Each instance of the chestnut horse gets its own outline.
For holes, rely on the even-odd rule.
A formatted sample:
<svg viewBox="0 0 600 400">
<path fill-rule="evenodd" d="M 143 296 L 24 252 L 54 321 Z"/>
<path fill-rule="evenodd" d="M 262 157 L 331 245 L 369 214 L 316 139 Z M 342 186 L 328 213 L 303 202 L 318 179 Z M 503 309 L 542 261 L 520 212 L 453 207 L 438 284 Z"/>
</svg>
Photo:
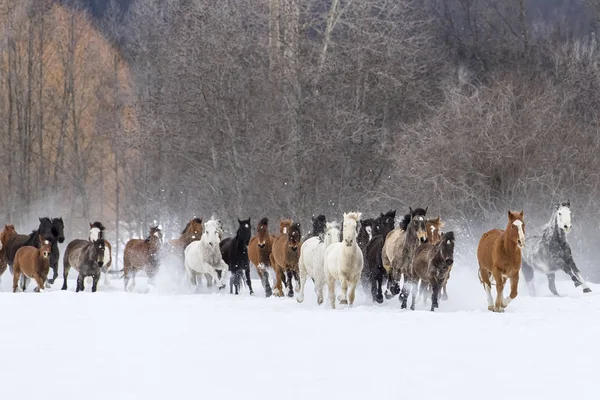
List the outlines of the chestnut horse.
<svg viewBox="0 0 600 400">
<path fill-rule="evenodd" d="M 202 218 L 192 218 L 186 225 L 181 234 L 179 238 L 171 240 L 168 243 L 171 251 L 176 254 L 183 259 L 183 254 L 186 247 L 193 241 L 200 240 L 203 232 Z"/>
<path fill-rule="evenodd" d="M 508 223 L 505 230 L 493 229 L 483 234 L 479 242 L 477 250 L 477 257 L 479 265 L 479 277 L 484 287 L 488 302 L 488 310 L 495 312 L 502 312 L 517 295 L 518 283 L 521 266 L 521 252 L 525 245 L 525 227 L 523 211 L 518 213 L 508 210 Z M 510 278 L 511 288 L 510 296 L 503 299 L 503 291 L 507 278 Z M 491 293 L 491 276 L 495 281 L 497 293 L 495 305 Z"/>
<path fill-rule="evenodd" d="M 6 249 L 9 239 L 12 240 L 18 235 L 13 225 L 5 225 L 4 230 L 0 234 L 0 283 L 1 281 L 1 277 L 7 269 Z"/>
<path fill-rule="evenodd" d="M 288 219 L 280 220 L 280 234 L 275 240 L 273 244 L 273 250 L 271 254 L 271 262 L 276 274 L 276 280 L 274 294 L 279 297 L 283 296 L 282 280 L 288 288 L 287 297 L 294 297 L 294 290 L 292 282 L 293 277 L 296 281 L 296 291 L 298 291 L 300 286 L 298 261 L 299 261 L 301 241 L 302 237 L 300 223 L 294 222 Z"/>
<path fill-rule="evenodd" d="M 124 289 L 128 292 L 128 288 L 129 280 L 132 279 L 132 285 L 129 289 L 133 290 L 135 286 L 135 277 L 138 271 L 144 270 L 149 279 L 148 283 L 153 284 L 156 275 L 158 271 L 160 255 L 160 251 L 162 243 L 162 229 L 158 226 L 150 227 L 149 236 L 145 239 L 130 239 L 127 243 L 124 250 Z"/>
<path fill-rule="evenodd" d="M 268 228 L 268 218 L 262 218 L 258 224 L 257 230 L 257 234 L 250 239 L 248 250 L 249 259 L 255 267 L 265 291 L 266 297 L 270 297 L 273 293 L 269 281 L 269 274 L 268 270 L 272 268 L 271 259 L 272 247 L 275 240 L 275 236 L 270 234 Z"/>
<path fill-rule="evenodd" d="M 34 279 L 38 286 L 33 290 L 36 292 L 44 291 L 50 267 L 50 256 L 52 248 L 52 243 L 45 239 L 43 235 L 38 235 L 39 244 L 39 248 L 27 245 L 19 248 L 15 255 L 13 267 L 13 292 L 17 292 L 19 280 L 22 273 L 24 276 L 22 282 L 22 291 L 25 291 L 30 279 Z"/>
</svg>

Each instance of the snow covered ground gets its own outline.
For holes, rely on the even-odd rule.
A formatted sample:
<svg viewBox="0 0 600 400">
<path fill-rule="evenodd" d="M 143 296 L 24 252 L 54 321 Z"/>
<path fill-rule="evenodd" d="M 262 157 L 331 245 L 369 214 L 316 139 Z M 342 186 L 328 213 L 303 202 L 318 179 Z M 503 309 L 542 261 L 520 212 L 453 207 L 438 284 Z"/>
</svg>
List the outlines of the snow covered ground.
<svg viewBox="0 0 600 400">
<path fill-rule="evenodd" d="M 146 281 L 138 279 L 138 293 L 123 293 L 121 280 L 113 279 L 108 287 L 101 284 L 97 293 L 75 293 L 75 272 L 68 292 L 60 292 L 61 278 L 50 292 L 39 294 L 30 292 L 10 294 L 10 275 L 4 274 L 0 296 L 0 398 L 5 399 L 210 399 L 392 399 L 409 398 L 432 399 L 600 399 L 600 285 L 592 285 L 593 293 L 584 295 L 567 280 L 556 282 L 562 298 L 550 297 L 544 278 L 537 279 L 540 298 L 530 298 L 525 287 L 503 315 L 487 312 L 485 295 L 473 268 L 455 268 L 448 286 L 450 298 L 434 314 L 422 303 L 415 312 L 400 310 L 397 298 L 374 307 L 360 292 L 354 309 L 317 307 L 311 284 L 307 284 L 306 300 L 302 305 L 289 298 L 264 298 L 259 280 L 253 282 L 257 296 L 233 296 L 226 293 L 181 294 L 166 273 L 151 292 L 145 295 Z"/>
</svg>

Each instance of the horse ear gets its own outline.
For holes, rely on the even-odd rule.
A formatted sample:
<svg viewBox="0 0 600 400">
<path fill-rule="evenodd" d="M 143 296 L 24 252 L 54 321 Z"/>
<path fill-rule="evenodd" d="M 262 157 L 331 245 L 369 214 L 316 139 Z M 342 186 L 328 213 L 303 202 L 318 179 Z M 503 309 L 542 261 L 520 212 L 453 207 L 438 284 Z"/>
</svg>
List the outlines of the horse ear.
<svg viewBox="0 0 600 400">
<path fill-rule="evenodd" d="M 414 214 L 412 208 L 412 207 L 409 206 L 409 211 L 412 217 Z"/>
<path fill-rule="evenodd" d="M 521 210 L 521 212 L 519 214 L 522 219 L 524 216 L 524 210 Z"/>
<path fill-rule="evenodd" d="M 560 206 L 560 204 L 558 203 L 554 203 L 554 206 L 556 210 L 558 210 Z"/>
<path fill-rule="evenodd" d="M 569 209 L 570 207 L 570 199 L 568 199 L 566 203 L 566 205 Z"/>
<path fill-rule="evenodd" d="M 91 223 L 89 223 L 91 229 L 93 226 L 93 224 Z"/>
<path fill-rule="evenodd" d="M 508 212 L 508 217 L 511 222 L 514 218 L 512 213 L 509 209 Z"/>
<path fill-rule="evenodd" d="M 426 207 L 425 211 L 425 215 L 426 213 L 427 215 L 428 207 Z"/>
</svg>

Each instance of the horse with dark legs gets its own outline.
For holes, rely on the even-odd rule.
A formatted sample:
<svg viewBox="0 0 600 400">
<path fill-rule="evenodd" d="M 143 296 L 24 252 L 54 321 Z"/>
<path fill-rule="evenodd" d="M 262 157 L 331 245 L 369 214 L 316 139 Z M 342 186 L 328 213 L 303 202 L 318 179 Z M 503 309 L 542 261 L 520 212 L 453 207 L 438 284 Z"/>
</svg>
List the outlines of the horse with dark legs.
<svg viewBox="0 0 600 400">
<path fill-rule="evenodd" d="M 523 211 L 518 213 L 508 210 L 508 222 L 505 230 L 497 229 L 490 230 L 482 235 L 477 248 L 477 257 L 479 265 L 479 277 L 487 296 L 488 310 L 495 312 L 503 312 L 510 302 L 516 298 L 522 258 L 522 250 L 525 246 L 525 227 Z M 510 295 L 503 299 L 503 289 L 508 278 L 510 278 L 511 288 Z M 494 278 L 497 294 L 495 304 L 491 294 L 491 282 L 490 278 Z"/>
<path fill-rule="evenodd" d="M 391 259 L 392 265 L 392 279 L 394 283 L 398 283 L 403 276 L 404 280 L 403 285 L 401 289 L 399 298 L 402 309 L 407 308 L 408 293 L 412 293 L 412 299 L 411 310 L 414 310 L 418 279 L 415 275 L 413 269 L 414 253 L 419 244 L 427 242 L 426 222 L 425 215 L 427 210 L 409 208 L 409 218 L 404 217 L 404 222 L 409 220 L 405 230 L 398 238 L 395 243 Z M 385 248 L 382 254 L 385 254 Z"/>
<path fill-rule="evenodd" d="M 7 269 L 8 265 L 6 257 L 6 250 L 8 241 L 13 239 L 18 235 L 13 225 L 7 224 L 4 228 L 0 235 L 0 284 L 1 282 L 1 277 Z"/>
<path fill-rule="evenodd" d="M 294 289 L 292 279 L 296 279 L 296 286 L 295 290 L 298 291 L 300 287 L 299 270 L 298 264 L 300 255 L 300 248 L 302 241 L 301 225 L 288 219 L 280 221 L 280 234 L 276 239 L 273 245 L 273 250 L 271 256 L 271 263 L 275 269 L 276 277 L 276 281 L 274 291 L 275 296 L 279 297 L 283 296 L 282 281 L 288 289 L 287 296 L 294 297 Z"/>
<path fill-rule="evenodd" d="M 250 239 L 248 250 L 249 259 L 255 267 L 265 291 L 265 296 L 269 297 L 273 294 L 269 279 L 269 272 L 273 267 L 270 259 L 272 251 L 272 247 L 275 240 L 275 236 L 269 233 L 268 224 L 268 218 L 262 218 L 258 224 L 257 229 L 257 234 Z"/>
<path fill-rule="evenodd" d="M 248 252 L 248 247 L 251 236 L 251 217 L 246 220 L 237 220 L 239 225 L 235 237 L 223 239 L 220 243 L 220 248 L 223 259 L 228 266 L 231 274 L 230 279 L 230 293 L 233 293 L 233 288 L 237 296 L 240 292 L 242 282 L 245 274 L 246 281 L 250 294 L 254 294 L 252 287 L 250 276 L 250 270 Z M 220 271 L 217 271 L 219 278 L 221 277 Z"/>
<path fill-rule="evenodd" d="M 149 236 L 145 239 L 130 239 L 127 243 L 124 250 L 124 266 L 123 270 L 124 276 L 124 290 L 126 291 L 135 289 L 135 278 L 137 273 L 142 269 L 149 278 L 148 283 L 154 285 L 154 280 L 159 268 L 160 258 L 160 253 L 163 238 L 161 226 L 152 226 L 149 231 Z M 129 282 L 131 278 L 132 284 L 129 289 Z"/>
<path fill-rule="evenodd" d="M 405 264 L 408 260 L 405 258 L 411 258 L 415 247 L 420 243 L 427 242 L 427 235 L 425 223 L 425 219 L 428 208 L 423 209 L 419 208 L 413 209 L 409 206 L 409 213 L 405 214 L 400 222 L 398 227 L 387 234 L 381 254 L 383 267 L 388 275 L 388 282 L 385 297 L 390 299 L 401 292 L 399 283 L 403 273 L 399 266 L 395 276 L 393 269 L 394 258 L 402 256 L 406 259 L 399 261 L 399 265 Z M 413 234 L 417 235 L 417 240 L 416 244 L 411 241 L 406 242 L 406 237 L 407 231 L 413 222 L 417 225 Z M 411 243 L 407 248 L 404 243 Z"/>
<path fill-rule="evenodd" d="M 84 282 L 87 277 L 92 277 L 92 286 L 91 291 L 96 292 L 98 283 L 104 264 L 106 246 L 104 236 L 104 229 L 99 228 L 104 226 L 97 221 L 96 226 L 97 231 L 93 232 L 94 240 L 75 239 L 68 244 L 63 259 L 63 283 L 62 290 L 67 290 L 67 280 L 71 266 L 78 272 L 76 292 L 85 291 L 85 286 Z"/>
<path fill-rule="evenodd" d="M 439 307 L 438 299 L 442 286 L 447 279 L 450 267 L 453 263 L 454 251 L 454 242 L 455 240 L 454 233 L 451 231 L 443 234 L 436 244 L 426 243 L 420 244 L 415 251 L 413 265 L 413 271 L 415 278 L 421 279 L 421 287 L 432 287 L 426 292 L 431 292 L 431 311 Z"/>
<path fill-rule="evenodd" d="M 50 266 L 51 242 L 42 235 L 38 235 L 38 240 L 40 244 L 39 248 L 27 245 L 19 248 L 15 255 L 13 269 L 13 292 L 17 292 L 20 278 L 21 277 L 22 291 L 26 290 L 29 280 L 34 279 L 38 286 L 33 290 L 36 292 L 44 291 Z"/>
<path fill-rule="evenodd" d="M 104 263 L 101 271 L 104 275 L 104 284 L 107 285 L 109 284 L 108 277 L 109 271 L 112 265 L 112 248 L 108 240 L 104 239 L 105 250 L 104 251 Z M 96 221 L 96 222 L 90 224 L 90 232 L 88 237 L 88 241 L 91 242 L 97 241 L 101 234 L 103 238 L 105 229 L 104 225 L 100 222 Z"/>
<path fill-rule="evenodd" d="M 374 302 L 381 304 L 383 301 L 383 295 L 382 291 L 383 281 L 387 274 L 382 262 L 382 252 L 387 234 L 394 229 L 396 210 L 390 210 L 376 219 L 373 225 L 374 230 L 374 234 L 365 248 L 364 255 L 364 267 L 362 271 L 362 279 L 370 288 L 371 293 Z"/>
<path fill-rule="evenodd" d="M 52 245 L 52 250 L 50 256 L 50 267 L 53 272 L 53 277 L 47 280 L 50 285 L 52 285 L 58 276 L 58 267 L 60 255 L 60 251 L 58 247 L 58 243 L 63 243 L 65 239 L 64 232 L 64 223 L 61 216 L 57 218 L 51 218 L 51 228 L 53 239 L 49 239 Z"/>
<path fill-rule="evenodd" d="M 535 289 L 533 281 L 534 269 L 547 275 L 549 289 L 553 295 L 559 296 L 555 283 L 555 273 L 562 270 L 570 277 L 576 287 L 582 286 L 584 293 L 592 292 L 581 274 L 574 261 L 570 244 L 567 239 L 567 235 L 572 229 L 572 213 L 570 207 L 570 200 L 554 205 L 550 220 L 545 226 L 541 234 L 527 238 L 528 248 L 524 251 L 521 269 L 528 285 L 530 295 L 535 296 Z"/>
<path fill-rule="evenodd" d="M 441 220 L 439 216 L 435 218 L 427 219 L 426 223 L 427 239 L 427 243 L 434 245 L 440 241 L 443 234 L 441 230 L 445 225 Z M 442 300 L 448 300 L 446 285 L 449 278 L 452 265 L 448 269 L 448 273 L 440 291 Z M 427 300 L 422 296 L 425 289 L 432 290 L 431 285 L 425 285 L 421 284 L 419 290 L 419 296 L 425 301 Z"/>
</svg>

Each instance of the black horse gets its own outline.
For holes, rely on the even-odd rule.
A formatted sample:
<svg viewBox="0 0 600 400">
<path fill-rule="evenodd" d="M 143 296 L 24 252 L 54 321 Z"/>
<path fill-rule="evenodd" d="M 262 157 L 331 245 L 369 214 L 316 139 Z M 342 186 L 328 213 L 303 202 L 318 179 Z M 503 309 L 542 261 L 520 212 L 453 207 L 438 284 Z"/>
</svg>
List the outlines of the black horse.
<svg viewBox="0 0 600 400">
<path fill-rule="evenodd" d="M 394 223 L 396 214 L 396 210 L 391 210 L 384 214 L 382 213 L 379 217 L 375 219 L 372 228 L 373 235 L 371 239 L 367 244 L 364 252 L 365 256 L 365 264 L 363 268 L 363 274 L 362 278 L 363 282 L 371 286 L 371 293 L 374 301 L 378 303 L 383 303 L 383 295 L 382 291 L 383 279 L 387 274 L 383 266 L 382 257 L 382 252 L 387 234 L 394 229 Z"/>
<path fill-rule="evenodd" d="M 62 290 L 66 290 L 68 274 L 71 267 L 75 268 L 79 273 L 77 280 L 76 292 L 84 291 L 84 279 L 90 275 L 93 280 L 91 291 L 96 292 L 98 283 L 104 263 L 105 241 L 104 239 L 103 228 L 93 240 L 88 240 L 76 239 L 70 242 L 67 247 L 63 259 L 63 276 L 64 280 Z"/>
<path fill-rule="evenodd" d="M 251 218 L 244 220 L 238 220 L 239 226 L 235 237 L 223 239 L 220 243 L 220 248 L 223 259 L 228 266 L 231 274 L 230 279 L 230 293 L 232 293 L 235 286 L 235 295 L 239 294 L 242 281 L 245 273 L 246 283 L 252 296 L 254 294 L 251 283 L 250 274 L 250 264 L 248 254 L 248 246 L 251 236 Z M 220 279 L 222 271 L 217 271 Z"/>
<path fill-rule="evenodd" d="M 570 245 L 567 240 L 567 234 L 572 228 L 570 201 L 555 205 L 551 218 L 544 228 L 541 235 L 534 236 L 527 238 L 527 247 L 523 248 L 522 265 L 521 269 L 529 287 L 530 295 L 535 295 L 535 289 L 533 283 L 534 269 L 545 274 L 548 280 L 549 289 L 553 295 L 559 296 L 555 284 L 555 273 L 561 270 L 570 276 L 575 286 L 582 286 L 584 293 L 592 292 L 582 276 L 574 261 Z"/>
<path fill-rule="evenodd" d="M 52 245 L 50 257 L 50 267 L 53 271 L 53 277 L 47 281 L 52 285 L 58 276 L 58 267 L 60 255 L 60 251 L 58 247 L 58 243 L 62 243 L 65 241 L 64 230 L 64 223 L 62 217 L 52 218 L 51 223 L 52 228 L 51 229 L 53 237 L 53 240 L 51 240 Z"/>
<path fill-rule="evenodd" d="M 311 237 L 318 237 L 321 243 L 323 242 L 326 229 L 327 220 L 325 215 L 321 214 L 316 217 L 311 217 L 312 222 L 313 226 L 312 232 L 309 233 L 306 238 L 307 239 Z"/>
</svg>

